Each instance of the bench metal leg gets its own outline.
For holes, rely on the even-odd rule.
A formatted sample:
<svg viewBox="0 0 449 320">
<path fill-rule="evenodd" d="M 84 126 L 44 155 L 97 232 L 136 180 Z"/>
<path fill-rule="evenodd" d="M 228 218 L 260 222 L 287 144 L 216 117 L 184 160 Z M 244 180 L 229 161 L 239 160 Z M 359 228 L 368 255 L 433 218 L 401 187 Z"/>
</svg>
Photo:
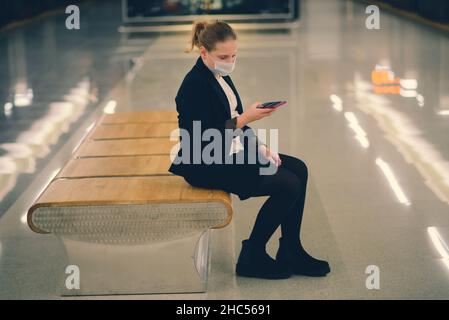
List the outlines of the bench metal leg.
<svg viewBox="0 0 449 320">
<path fill-rule="evenodd" d="M 69 264 L 78 266 L 80 273 L 80 289 L 67 289 L 65 281 L 70 274 L 66 275 L 62 284 L 62 295 L 93 295 L 126 294 L 171 293 L 193 293 L 206 291 L 210 260 L 209 248 L 210 230 L 202 231 L 181 239 L 137 245 L 133 244 L 125 245 L 92 243 L 72 240 L 65 238 L 60 238 L 66 249 Z"/>
</svg>

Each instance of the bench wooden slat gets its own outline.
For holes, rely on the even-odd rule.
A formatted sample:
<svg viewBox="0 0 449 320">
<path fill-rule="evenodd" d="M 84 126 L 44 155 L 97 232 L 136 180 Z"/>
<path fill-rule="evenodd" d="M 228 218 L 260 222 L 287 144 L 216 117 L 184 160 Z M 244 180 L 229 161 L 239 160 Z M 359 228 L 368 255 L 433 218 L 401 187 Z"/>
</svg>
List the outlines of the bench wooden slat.
<svg viewBox="0 0 449 320">
<path fill-rule="evenodd" d="M 96 178 L 70 179 L 58 179 L 53 181 L 38 200 L 37 203 L 41 203 L 56 204 L 60 203 L 75 204 L 91 204 L 95 203 L 114 204 L 151 203 L 157 201 L 175 202 L 186 201 L 203 201 L 219 199 L 229 201 L 229 194 L 221 190 L 197 188 L 189 185 L 182 177 L 176 176 L 167 176 L 162 178 L 157 176 L 150 176 L 148 177 L 118 177 Z"/>
<path fill-rule="evenodd" d="M 75 153 L 74 157 L 91 157 L 114 156 L 141 155 L 170 154 L 171 150 L 179 141 L 171 141 L 167 138 L 142 138 L 140 139 L 127 139 L 105 140 L 91 140 L 83 142 Z M 175 149 L 174 153 L 178 152 Z"/>
<path fill-rule="evenodd" d="M 176 111 L 168 110 L 152 110 L 148 111 L 142 111 L 122 112 L 118 112 L 111 114 L 106 114 L 101 120 L 101 124 L 112 124 L 135 123 L 153 123 L 174 122 L 178 122 L 178 115 Z"/>
<path fill-rule="evenodd" d="M 178 124 L 173 122 L 174 123 L 154 123 L 132 124 L 127 123 L 123 124 L 98 125 L 92 129 L 93 132 L 89 135 L 89 139 L 97 140 L 104 139 L 122 139 L 137 138 L 160 137 L 170 137 L 172 131 L 178 129 Z"/>
<path fill-rule="evenodd" d="M 225 223 L 214 228 L 221 228 L 227 225 L 231 220 L 233 213 L 230 194 L 224 191 L 215 189 L 206 189 L 193 187 L 185 181 L 182 177 L 176 176 L 146 176 L 144 177 L 118 177 L 96 178 L 62 179 L 53 180 L 35 202 L 28 212 L 28 222 L 31 228 L 36 232 L 44 233 L 32 224 L 32 219 L 33 211 L 40 207 L 50 206 L 115 205 L 140 204 L 174 203 L 217 202 L 223 203 L 227 209 L 228 217 Z"/>
<path fill-rule="evenodd" d="M 150 156 L 135 156 L 113 157 L 83 158 L 71 159 L 58 174 L 55 178 L 69 178 L 92 177 L 123 176 L 134 176 L 157 175 L 173 175 L 168 170 L 171 163 L 169 155 L 154 155 Z"/>
</svg>

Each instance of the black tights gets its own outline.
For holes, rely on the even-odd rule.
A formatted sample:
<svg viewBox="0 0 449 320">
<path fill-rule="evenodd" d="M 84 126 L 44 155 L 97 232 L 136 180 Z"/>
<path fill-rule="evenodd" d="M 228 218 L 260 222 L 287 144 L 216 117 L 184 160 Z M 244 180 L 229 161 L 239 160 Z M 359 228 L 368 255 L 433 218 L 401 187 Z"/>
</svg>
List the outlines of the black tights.
<svg viewBox="0 0 449 320">
<path fill-rule="evenodd" d="M 280 153 L 279 155 L 282 161 L 275 174 L 263 176 L 261 182 L 255 189 L 251 196 L 270 196 L 263 205 L 259 212 L 249 239 L 252 244 L 259 247 L 263 248 L 280 224 L 283 239 L 293 247 L 301 246 L 300 237 L 300 231 L 305 201 L 308 176 L 308 171 L 307 167 L 303 161 L 295 157 Z"/>
</svg>

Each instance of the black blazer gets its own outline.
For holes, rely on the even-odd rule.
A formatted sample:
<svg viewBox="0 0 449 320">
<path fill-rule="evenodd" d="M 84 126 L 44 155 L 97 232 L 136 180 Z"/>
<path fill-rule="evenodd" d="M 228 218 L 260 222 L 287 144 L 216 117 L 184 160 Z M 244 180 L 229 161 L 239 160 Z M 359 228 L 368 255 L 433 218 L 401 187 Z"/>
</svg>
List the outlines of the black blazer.
<svg viewBox="0 0 449 320">
<path fill-rule="evenodd" d="M 181 147 L 174 161 L 168 170 L 177 175 L 183 176 L 193 186 L 216 189 L 220 189 L 237 194 L 241 200 L 249 198 L 250 191 L 257 185 L 262 177 L 259 172 L 259 168 L 265 166 L 257 162 L 253 164 L 248 162 L 248 143 L 256 141 L 256 149 L 259 142 L 253 130 L 247 126 L 241 128 L 247 137 L 240 138 L 244 146 L 244 151 L 245 164 L 234 163 L 229 165 L 224 163 L 229 152 L 229 146 L 225 145 L 226 128 L 235 128 L 231 119 L 230 106 L 225 93 L 213 74 L 203 62 L 200 56 L 196 63 L 185 77 L 175 98 L 178 117 L 179 129 L 185 129 L 193 138 L 193 121 L 201 120 L 201 135 L 207 128 L 214 128 L 220 130 L 222 138 L 221 149 L 222 160 L 221 164 L 214 163 L 210 164 L 204 163 L 202 158 L 199 164 L 193 163 L 193 142 L 187 143 L 181 138 Z M 237 99 L 237 110 L 240 115 L 243 111 L 241 101 L 237 91 L 229 76 L 222 77 L 232 89 Z M 189 153 L 189 163 L 178 163 L 184 151 Z M 204 140 L 201 144 L 201 152 L 209 142 Z"/>
</svg>

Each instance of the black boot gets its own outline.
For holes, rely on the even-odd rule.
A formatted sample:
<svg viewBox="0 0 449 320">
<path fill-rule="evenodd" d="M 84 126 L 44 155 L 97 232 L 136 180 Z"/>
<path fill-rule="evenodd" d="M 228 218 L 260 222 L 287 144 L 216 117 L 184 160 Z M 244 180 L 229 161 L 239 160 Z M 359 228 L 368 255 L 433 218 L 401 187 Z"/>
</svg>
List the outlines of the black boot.
<svg viewBox="0 0 449 320">
<path fill-rule="evenodd" d="M 287 267 L 278 263 L 267 254 L 264 248 L 254 247 L 247 239 L 242 242 L 242 248 L 236 267 L 236 272 L 239 276 L 260 278 L 267 279 L 285 279 L 290 277 L 292 273 L 290 269 Z"/>
<path fill-rule="evenodd" d="M 324 276 L 330 272 L 330 267 L 328 262 L 314 258 L 307 253 L 300 244 L 297 244 L 296 247 L 293 247 L 282 238 L 280 238 L 279 241 L 280 242 L 279 249 L 276 255 L 276 261 L 282 264 L 289 266 L 294 274 L 315 277 L 319 277 Z"/>
</svg>

